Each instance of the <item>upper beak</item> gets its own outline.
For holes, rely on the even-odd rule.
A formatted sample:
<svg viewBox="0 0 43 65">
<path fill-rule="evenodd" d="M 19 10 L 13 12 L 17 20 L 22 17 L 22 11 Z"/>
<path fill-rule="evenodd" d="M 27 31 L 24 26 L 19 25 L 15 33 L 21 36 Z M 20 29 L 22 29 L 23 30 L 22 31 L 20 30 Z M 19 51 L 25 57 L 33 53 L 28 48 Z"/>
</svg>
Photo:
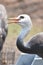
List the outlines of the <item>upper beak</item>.
<svg viewBox="0 0 43 65">
<path fill-rule="evenodd" d="M 15 17 L 16 18 L 8 18 L 9 21 L 8 24 L 14 23 L 18 23 L 20 19 L 19 19 Z"/>
</svg>

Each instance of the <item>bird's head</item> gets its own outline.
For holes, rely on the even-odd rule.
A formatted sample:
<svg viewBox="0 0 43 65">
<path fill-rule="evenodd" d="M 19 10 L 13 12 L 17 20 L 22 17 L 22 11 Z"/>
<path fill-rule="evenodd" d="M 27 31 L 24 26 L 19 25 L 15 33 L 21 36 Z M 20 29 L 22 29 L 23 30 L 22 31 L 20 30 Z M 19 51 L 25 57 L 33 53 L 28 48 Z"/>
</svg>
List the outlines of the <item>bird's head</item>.
<svg viewBox="0 0 43 65">
<path fill-rule="evenodd" d="M 26 28 L 27 27 L 31 29 L 32 25 L 32 23 L 30 17 L 26 14 L 22 14 L 17 17 L 15 18 L 10 18 L 8 19 L 15 21 L 13 22 L 19 24 L 22 28 Z"/>
<path fill-rule="evenodd" d="M 4 5 L 0 4 L 0 18 L 7 18 L 7 16 L 6 9 Z"/>
<path fill-rule="evenodd" d="M 6 32 L 4 31 L 5 27 L 7 27 L 6 23 L 7 25 L 6 21 L 7 23 L 7 17 L 6 10 L 4 5 L 0 4 L 0 38 L 3 34 L 4 33 Z"/>
</svg>

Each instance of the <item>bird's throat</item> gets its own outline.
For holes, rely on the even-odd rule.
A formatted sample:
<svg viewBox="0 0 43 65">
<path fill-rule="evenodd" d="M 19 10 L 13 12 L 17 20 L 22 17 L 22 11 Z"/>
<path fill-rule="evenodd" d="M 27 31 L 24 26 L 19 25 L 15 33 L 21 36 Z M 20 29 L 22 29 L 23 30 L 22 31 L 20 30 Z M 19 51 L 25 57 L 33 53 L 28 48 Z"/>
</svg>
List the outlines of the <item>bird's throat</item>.
<svg viewBox="0 0 43 65">
<path fill-rule="evenodd" d="M 28 34 L 30 31 L 30 29 L 26 27 L 27 28 L 22 29 L 20 33 L 19 38 L 23 40 Z"/>
</svg>

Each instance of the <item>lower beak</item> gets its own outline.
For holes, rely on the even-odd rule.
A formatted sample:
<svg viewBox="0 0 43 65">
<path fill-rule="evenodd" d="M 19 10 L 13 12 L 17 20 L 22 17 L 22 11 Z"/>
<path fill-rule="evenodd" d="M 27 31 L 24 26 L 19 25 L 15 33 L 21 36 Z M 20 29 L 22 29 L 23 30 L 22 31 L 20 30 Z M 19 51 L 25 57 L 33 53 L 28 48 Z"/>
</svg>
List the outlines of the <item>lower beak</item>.
<svg viewBox="0 0 43 65">
<path fill-rule="evenodd" d="M 15 18 L 8 18 L 9 21 L 8 24 L 14 23 L 18 23 L 19 21 L 19 19 Z"/>
</svg>

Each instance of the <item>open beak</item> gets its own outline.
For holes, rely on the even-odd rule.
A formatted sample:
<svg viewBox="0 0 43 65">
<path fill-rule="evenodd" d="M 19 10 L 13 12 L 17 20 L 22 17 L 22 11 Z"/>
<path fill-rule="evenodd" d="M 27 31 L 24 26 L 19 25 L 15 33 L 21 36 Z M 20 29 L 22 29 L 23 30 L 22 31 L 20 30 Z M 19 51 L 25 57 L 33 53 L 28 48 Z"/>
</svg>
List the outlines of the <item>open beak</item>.
<svg viewBox="0 0 43 65">
<path fill-rule="evenodd" d="M 18 23 L 20 19 L 14 18 L 8 18 L 9 21 L 8 24 L 14 23 Z"/>
</svg>

